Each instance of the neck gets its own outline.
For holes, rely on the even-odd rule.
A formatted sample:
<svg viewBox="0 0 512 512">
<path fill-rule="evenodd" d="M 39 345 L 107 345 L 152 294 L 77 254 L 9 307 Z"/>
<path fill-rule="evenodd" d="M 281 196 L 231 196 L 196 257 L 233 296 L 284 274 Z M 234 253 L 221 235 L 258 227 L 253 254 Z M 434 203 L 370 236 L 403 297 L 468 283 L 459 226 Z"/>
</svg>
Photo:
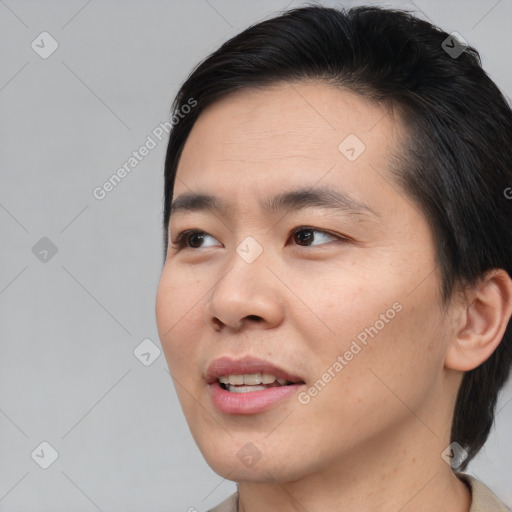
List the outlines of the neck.
<svg viewBox="0 0 512 512">
<path fill-rule="evenodd" d="M 268 468 L 266 482 L 243 481 L 238 484 L 240 512 L 261 512 L 271 510 L 286 512 L 306 511 L 311 512 L 346 510 L 353 512 L 429 512 L 433 511 L 468 512 L 471 504 L 471 493 L 464 483 L 457 478 L 448 464 L 441 458 L 441 454 L 448 445 L 449 435 L 437 436 L 415 419 L 412 435 L 415 443 L 407 443 L 396 429 L 383 439 L 374 440 L 357 449 L 357 453 L 334 456 L 332 462 L 294 481 L 286 481 L 286 472 L 282 469 L 283 477 L 279 470 L 279 464 Z M 411 424 L 405 427 L 411 434 Z"/>
</svg>

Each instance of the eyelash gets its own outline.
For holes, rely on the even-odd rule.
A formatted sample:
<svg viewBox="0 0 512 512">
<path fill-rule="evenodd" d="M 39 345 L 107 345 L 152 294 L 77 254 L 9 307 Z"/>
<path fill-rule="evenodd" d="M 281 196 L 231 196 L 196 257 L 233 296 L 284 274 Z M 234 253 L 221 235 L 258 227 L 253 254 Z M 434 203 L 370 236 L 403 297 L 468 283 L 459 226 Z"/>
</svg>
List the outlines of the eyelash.
<svg viewBox="0 0 512 512">
<path fill-rule="evenodd" d="M 179 233 L 174 241 L 172 241 L 172 246 L 177 249 L 180 250 L 185 248 L 190 249 L 194 249 L 196 250 L 201 248 L 189 247 L 186 245 L 189 237 L 195 234 L 205 235 L 212 236 L 205 232 L 194 229 L 189 229 L 183 231 Z M 288 236 L 288 240 L 292 236 L 301 231 L 309 231 L 326 234 L 330 236 L 338 239 L 338 241 L 347 242 L 349 241 L 349 239 L 340 235 L 337 235 L 324 230 L 317 229 L 313 227 L 307 226 L 300 226 L 291 231 Z M 299 245 L 299 247 L 305 247 L 300 245 Z M 320 245 L 326 245 L 325 243 Z"/>
</svg>

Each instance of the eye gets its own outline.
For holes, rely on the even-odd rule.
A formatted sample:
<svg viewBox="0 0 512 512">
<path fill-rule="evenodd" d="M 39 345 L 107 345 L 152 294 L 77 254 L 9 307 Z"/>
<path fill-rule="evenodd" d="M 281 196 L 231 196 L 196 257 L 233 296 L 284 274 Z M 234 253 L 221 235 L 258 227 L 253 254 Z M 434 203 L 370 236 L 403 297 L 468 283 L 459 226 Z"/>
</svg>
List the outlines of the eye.
<svg viewBox="0 0 512 512">
<path fill-rule="evenodd" d="M 306 247 L 320 245 L 334 241 L 332 240 L 348 241 L 348 239 L 339 235 L 330 234 L 328 232 L 310 227 L 301 226 L 292 231 L 291 235 L 297 245 Z M 186 230 L 179 233 L 175 240 L 172 243 L 173 247 L 180 249 L 186 248 L 193 249 L 197 249 L 203 247 L 213 246 L 216 244 L 202 245 L 205 240 L 215 240 L 215 238 L 205 232 L 197 230 Z M 316 243 L 318 238 L 320 239 L 320 243 Z"/>
<path fill-rule="evenodd" d="M 187 230 L 178 234 L 178 235 L 175 241 L 173 241 L 173 246 L 178 249 L 187 248 L 191 248 L 193 249 L 200 248 L 202 242 L 206 239 L 216 240 L 212 236 L 207 233 L 201 231 L 195 230 Z"/>
<path fill-rule="evenodd" d="M 343 237 L 331 234 L 324 231 L 320 230 L 310 227 L 301 227 L 291 232 L 295 242 L 299 245 L 303 246 L 322 245 L 313 243 L 317 238 L 316 234 L 321 234 L 320 239 L 325 239 L 330 237 L 333 240 L 328 240 L 324 243 L 334 240 L 340 240 L 344 239 Z"/>
</svg>

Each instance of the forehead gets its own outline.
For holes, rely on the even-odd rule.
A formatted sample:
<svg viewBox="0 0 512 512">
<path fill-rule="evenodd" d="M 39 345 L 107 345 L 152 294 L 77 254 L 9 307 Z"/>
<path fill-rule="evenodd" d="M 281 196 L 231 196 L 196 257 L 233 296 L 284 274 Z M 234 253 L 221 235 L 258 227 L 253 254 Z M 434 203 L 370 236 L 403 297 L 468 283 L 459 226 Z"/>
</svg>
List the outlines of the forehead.
<svg viewBox="0 0 512 512">
<path fill-rule="evenodd" d="M 215 193 L 239 197 L 246 194 L 267 197 L 280 190 L 299 186 L 310 187 L 320 184 L 325 187 L 338 186 L 353 197 L 378 205 L 393 189 L 383 190 L 383 176 L 389 166 L 391 151 L 396 148 L 401 127 L 383 106 L 372 103 L 345 89 L 318 82 L 298 82 L 248 89 L 229 94 L 208 107 L 201 113 L 189 135 L 180 159 L 173 196 L 188 192 Z"/>
</svg>

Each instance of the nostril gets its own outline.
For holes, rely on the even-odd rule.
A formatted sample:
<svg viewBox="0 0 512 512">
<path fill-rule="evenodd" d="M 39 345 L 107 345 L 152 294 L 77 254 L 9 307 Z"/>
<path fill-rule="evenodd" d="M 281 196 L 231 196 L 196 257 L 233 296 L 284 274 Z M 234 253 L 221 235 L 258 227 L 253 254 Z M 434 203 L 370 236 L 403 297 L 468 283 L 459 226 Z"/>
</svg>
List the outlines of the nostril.
<svg viewBox="0 0 512 512">
<path fill-rule="evenodd" d="M 245 318 L 258 322 L 261 322 L 263 320 L 260 316 L 254 315 L 249 315 Z"/>
<path fill-rule="evenodd" d="M 213 326 L 215 330 L 220 331 L 222 326 L 222 322 L 217 318 L 215 316 L 212 320 Z"/>
<path fill-rule="evenodd" d="M 258 322 L 262 322 L 263 318 L 257 315 L 248 315 L 239 321 L 237 325 L 233 325 L 232 328 L 237 330 L 241 329 L 244 324 L 244 321 L 247 320 Z M 214 330 L 219 331 L 226 325 L 232 325 L 222 321 L 214 315 L 211 319 L 211 323 Z"/>
</svg>

